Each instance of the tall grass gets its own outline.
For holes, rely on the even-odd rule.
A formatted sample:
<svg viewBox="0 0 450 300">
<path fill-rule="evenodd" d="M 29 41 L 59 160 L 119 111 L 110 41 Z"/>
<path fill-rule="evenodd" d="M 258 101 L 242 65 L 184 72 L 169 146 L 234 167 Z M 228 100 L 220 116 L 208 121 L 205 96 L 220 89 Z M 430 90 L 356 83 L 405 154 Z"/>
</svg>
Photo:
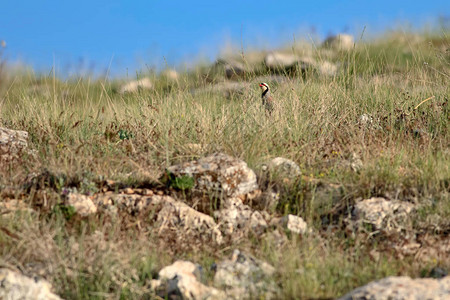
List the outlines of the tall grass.
<svg viewBox="0 0 450 300">
<path fill-rule="evenodd" d="M 218 151 L 243 159 L 254 169 L 271 157 L 282 156 L 296 161 L 306 176 L 341 185 L 345 191 L 339 202 L 375 196 L 383 196 L 421 203 L 434 203 L 423 210 L 416 226 L 434 222 L 448 232 L 450 213 L 448 193 L 450 176 L 449 131 L 450 59 L 448 55 L 450 39 L 445 35 L 419 36 L 417 41 L 408 35 L 389 36 L 371 43 L 358 43 L 352 51 L 331 54 L 323 49 L 315 49 L 312 55 L 319 60 L 329 59 L 341 66 L 340 71 L 333 77 L 323 77 L 313 72 L 278 83 L 266 77 L 278 105 L 277 112 L 270 118 L 264 113 L 257 84 L 260 77 L 270 75 L 257 68 L 245 76 L 251 85 L 241 93 L 227 97 L 213 89 L 200 93 L 191 93 L 192 89 L 212 85 L 200 70 L 181 74 L 176 84 L 151 73 L 156 89 L 127 95 L 117 93 L 120 82 L 75 78 L 64 81 L 51 76 L 22 75 L 11 80 L 1 99 L 0 126 L 29 131 L 29 151 L 17 162 L 2 162 L 0 182 L 5 198 L 22 198 L 29 202 L 35 201 L 35 196 L 22 192 L 30 174 L 41 174 L 45 168 L 61 180 L 58 188 L 48 183 L 46 198 L 60 200 L 60 190 L 65 186 L 76 185 L 85 192 L 98 190 L 100 182 L 105 179 L 117 180 L 133 187 L 157 182 L 167 166 Z M 179 252 L 176 247 L 158 240 L 147 231 L 114 224 L 124 222 L 100 217 L 86 220 L 67 220 L 61 212 L 41 212 L 0 219 L 1 264 L 16 265 L 25 270 L 34 270 L 29 264 L 39 262 L 63 298 L 136 298 L 148 294 L 146 282 L 174 255 L 206 264 L 228 253 L 226 248 L 214 253 L 204 249 Z M 230 246 L 250 249 L 276 266 L 280 274 L 279 283 L 287 298 L 333 297 L 376 278 L 394 274 L 416 275 L 429 265 L 399 259 L 385 252 L 375 261 L 367 255 L 378 246 L 370 242 L 355 240 L 340 231 L 337 235 L 325 234 L 327 240 L 317 237 L 290 240 L 285 248 L 277 248 L 267 239 L 257 239 Z M 311 191 L 304 181 L 284 194 L 277 213 L 295 213 L 305 218 L 319 232 L 322 228 L 321 220 L 335 204 Z M 356 173 L 346 163 L 354 153 L 361 158 L 362 168 Z M 361 125 L 360 118 L 364 113 L 373 117 L 374 127 Z M 199 144 L 201 151 L 190 151 L 189 144 Z M 431 100 L 414 109 L 423 100 L 432 96 Z M 215 81 L 223 80 L 223 74 L 216 74 Z"/>
</svg>

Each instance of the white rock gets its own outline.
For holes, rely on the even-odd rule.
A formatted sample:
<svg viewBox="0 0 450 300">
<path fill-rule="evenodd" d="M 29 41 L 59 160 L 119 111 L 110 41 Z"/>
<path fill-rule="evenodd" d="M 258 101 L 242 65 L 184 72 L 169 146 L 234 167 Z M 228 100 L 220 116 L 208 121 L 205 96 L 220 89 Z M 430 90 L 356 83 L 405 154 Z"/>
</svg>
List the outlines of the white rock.
<svg viewBox="0 0 450 300">
<path fill-rule="evenodd" d="M 224 289 L 227 295 L 227 299 L 276 299 L 277 291 L 277 287 L 272 278 L 275 272 L 275 268 L 263 261 L 259 260 L 236 249 L 232 254 L 231 259 L 227 259 L 221 262 L 217 266 L 216 273 L 214 279 L 214 285 L 219 288 Z"/>
<path fill-rule="evenodd" d="M 24 131 L 13 130 L 6 128 L 0 127 L 0 156 L 6 154 L 14 154 L 26 148 L 27 148 L 28 132 Z"/>
<path fill-rule="evenodd" d="M 75 210 L 76 213 L 84 217 L 89 215 L 94 214 L 97 212 L 97 207 L 89 197 L 85 195 L 75 193 L 71 193 L 67 195 L 66 204 L 72 206 Z"/>
<path fill-rule="evenodd" d="M 212 217 L 197 211 L 181 201 L 177 201 L 169 196 L 162 196 L 158 195 L 144 196 L 134 194 L 130 195 L 124 194 L 111 194 L 99 195 L 94 198 L 94 202 L 102 209 L 106 211 L 113 211 L 113 208 L 127 212 L 133 215 L 142 213 L 148 211 L 157 215 L 156 222 L 161 230 L 169 228 L 178 230 L 182 232 L 193 232 L 201 236 L 206 236 L 220 245 L 223 238 L 218 226 Z"/>
<path fill-rule="evenodd" d="M 217 153 L 210 156 L 202 158 L 198 160 L 172 166 L 168 168 L 169 172 L 176 176 L 192 176 L 195 180 L 195 188 L 200 191 L 205 192 L 214 193 L 218 196 L 225 196 L 229 197 L 247 194 L 258 188 L 256 174 L 247 165 L 244 161 L 238 159 L 222 153 Z"/>
<path fill-rule="evenodd" d="M 46 281 L 42 279 L 39 280 L 33 279 L 13 271 L 5 268 L 0 268 L 0 299 L 11 300 L 57 300 L 61 299 L 60 297 L 51 292 L 51 284 Z"/>
<path fill-rule="evenodd" d="M 339 50 L 349 50 L 353 49 L 354 45 L 354 40 L 353 36 L 346 34 L 340 34 L 333 36 L 329 37 L 323 42 L 323 46 L 333 48 Z"/>
<path fill-rule="evenodd" d="M 207 299 L 211 300 L 216 299 L 225 299 L 225 295 L 223 292 L 211 287 L 206 286 L 199 281 L 200 274 L 201 272 L 198 266 L 188 261 L 176 261 L 175 263 L 162 269 L 159 273 L 159 279 L 152 281 L 151 285 L 154 290 L 156 290 L 160 297 L 171 299 L 172 296 L 181 296 L 181 299 L 197 300 L 198 299 Z"/>
<path fill-rule="evenodd" d="M 120 88 L 119 93 L 121 94 L 138 92 L 140 90 L 149 90 L 153 88 L 153 85 L 149 78 L 142 78 L 142 79 L 131 81 L 125 84 Z"/>
<path fill-rule="evenodd" d="M 319 63 L 317 68 L 320 74 L 324 76 L 332 76 L 336 75 L 338 68 L 336 65 L 328 61 L 324 61 L 320 63 Z"/>
<path fill-rule="evenodd" d="M 178 81 L 179 75 L 177 71 L 173 69 L 165 69 L 165 70 L 161 72 L 161 76 L 167 80 L 170 81 L 174 82 Z"/>
<path fill-rule="evenodd" d="M 280 219 L 280 223 L 282 226 L 292 232 L 299 234 L 304 234 L 308 231 L 307 224 L 302 218 L 294 215 L 289 214 Z"/>
<path fill-rule="evenodd" d="M 272 174 L 278 176 L 289 178 L 294 178 L 299 176 L 302 174 L 301 171 L 300 167 L 293 161 L 282 157 L 276 157 L 269 162 L 267 166 L 267 170 Z"/>
<path fill-rule="evenodd" d="M 300 57 L 294 54 L 288 54 L 277 52 L 272 52 L 267 55 L 264 60 L 265 65 L 270 68 L 289 67 L 296 64 L 300 61 Z"/>
<path fill-rule="evenodd" d="M 222 234 L 214 220 L 211 216 L 201 213 L 190 207 L 184 203 L 179 201 L 167 201 L 167 199 L 171 197 L 166 197 L 166 201 L 164 201 L 162 209 L 158 213 L 157 221 L 160 225 L 160 228 L 170 227 L 179 228 L 185 231 L 195 231 L 200 234 L 211 236 L 213 241 L 219 244 L 222 243 L 223 239 Z M 153 198 L 160 197 L 158 196 L 153 196 Z"/>
<path fill-rule="evenodd" d="M 409 277 L 389 277 L 376 281 L 370 283 L 356 289 L 344 296 L 339 299 L 341 300 L 363 300 L 367 299 L 376 300 L 420 300 L 425 299 L 442 300 L 446 300 L 450 299 L 450 275 L 441 279 L 422 278 L 416 279 L 412 279 Z"/>
<path fill-rule="evenodd" d="M 356 203 L 353 213 L 355 218 L 358 223 L 372 224 L 376 230 L 384 229 L 388 230 L 399 227 L 399 224 L 405 221 L 414 209 L 414 205 L 410 203 L 402 201 L 397 201 L 395 200 L 389 201 L 383 198 L 370 198 Z"/>
<path fill-rule="evenodd" d="M 251 230 L 253 233 L 260 234 L 268 227 L 267 223 L 259 211 L 252 211 L 250 207 L 243 204 L 239 198 L 230 198 L 225 200 L 224 208 L 214 213 L 217 219 L 222 232 L 227 235 L 231 235 L 235 238 L 239 238 Z"/>
</svg>

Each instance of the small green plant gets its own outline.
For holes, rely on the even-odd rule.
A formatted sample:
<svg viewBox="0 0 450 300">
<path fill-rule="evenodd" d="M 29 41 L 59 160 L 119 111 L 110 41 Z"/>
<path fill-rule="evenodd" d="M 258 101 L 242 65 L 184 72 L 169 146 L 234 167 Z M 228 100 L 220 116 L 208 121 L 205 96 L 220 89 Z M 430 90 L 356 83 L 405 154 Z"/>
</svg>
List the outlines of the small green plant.
<svg viewBox="0 0 450 300">
<path fill-rule="evenodd" d="M 188 190 L 192 189 L 195 185 L 195 179 L 192 177 L 191 176 L 183 175 L 184 176 L 177 177 L 173 177 L 169 179 L 169 186 L 180 190 Z"/>
<path fill-rule="evenodd" d="M 123 129 L 120 129 L 118 133 L 120 140 L 128 140 L 134 137 L 133 133 Z"/>
<path fill-rule="evenodd" d="M 61 203 L 56 205 L 55 205 L 53 209 L 53 214 L 57 215 L 59 214 L 63 216 L 66 221 L 70 221 L 74 216 L 76 212 L 75 208 L 73 206 L 67 205 Z"/>
</svg>

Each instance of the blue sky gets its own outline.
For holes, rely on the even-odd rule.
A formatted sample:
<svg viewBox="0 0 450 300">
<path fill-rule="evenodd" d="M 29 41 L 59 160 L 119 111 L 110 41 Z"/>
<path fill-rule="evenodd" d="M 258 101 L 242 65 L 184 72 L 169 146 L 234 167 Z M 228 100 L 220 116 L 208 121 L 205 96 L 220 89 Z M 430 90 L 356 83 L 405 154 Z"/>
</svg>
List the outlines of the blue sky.
<svg viewBox="0 0 450 300">
<path fill-rule="evenodd" d="M 314 30 L 321 39 L 328 34 L 345 31 L 358 35 L 367 25 L 367 35 L 373 34 L 388 28 L 410 25 L 417 28 L 433 22 L 440 16 L 450 17 L 450 5 L 448 0 L 424 1 L 339 1 L 216 1 L 154 1 L 150 0 L 124 1 L 113 0 L 103 1 L 60 1 L 51 0 L 33 1 L 25 0 L 21 1 L 3 0 L 0 6 L 0 38 L 6 41 L 7 47 L 2 55 L 11 61 L 19 60 L 43 72 L 50 70 L 54 64 L 58 73 L 82 73 L 93 69 L 98 75 L 110 68 L 112 74 L 118 76 L 134 76 L 137 69 L 150 67 L 179 66 L 184 62 L 196 61 L 201 57 L 212 60 L 228 42 L 240 47 L 242 41 L 245 50 L 254 47 L 274 48 L 293 40 L 294 36 L 298 39 L 305 38 Z"/>
</svg>

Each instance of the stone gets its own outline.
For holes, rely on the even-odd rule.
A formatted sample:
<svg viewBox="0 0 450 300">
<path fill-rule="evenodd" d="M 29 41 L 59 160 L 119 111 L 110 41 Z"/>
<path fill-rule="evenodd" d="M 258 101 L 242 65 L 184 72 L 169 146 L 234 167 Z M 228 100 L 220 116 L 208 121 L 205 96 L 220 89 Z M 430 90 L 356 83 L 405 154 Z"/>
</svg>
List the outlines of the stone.
<svg viewBox="0 0 450 300">
<path fill-rule="evenodd" d="M 0 156 L 7 155 L 13 155 L 27 148 L 28 144 L 28 132 L 9 129 L 8 128 L 0 127 Z"/>
<path fill-rule="evenodd" d="M 396 277 L 392 276 L 376 281 L 370 283 L 364 286 L 358 288 L 338 299 L 343 300 L 362 300 L 366 299 L 381 300 L 415 300 L 428 299 L 439 300 L 450 299 L 450 275 L 440 279 L 423 278 L 413 279 L 405 276 L 401 277 Z"/>
<path fill-rule="evenodd" d="M 135 93 L 141 90 L 151 90 L 153 87 L 153 85 L 149 78 L 141 78 L 143 79 L 135 80 L 131 81 L 125 84 L 120 88 L 119 93 L 122 94 L 131 93 Z"/>
<path fill-rule="evenodd" d="M 214 212 L 215 217 L 217 218 L 220 229 L 225 235 L 229 235 L 235 239 L 241 237 L 250 231 L 256 234 L 260 234 L 264 232 L 268 225 L 261 213 L 257 211 L 252 211 L 250 207 L 246 205 L 244 205 L 240 199 L 235 197 L 236 198 L 231 198 L 225 199 L 224 208 L 218 211 Z"/>
<path fill-rule="evenodd" d="M 200 300 L 207 299 L 211 300 L 216 299 L 225 299 L 225 293 L 215 288 L 204 285 L 200 281 L 201 270 L 199 266 L 191 262 L 180 260 L 160 270 L 158 280 L 151 280 L 151 288 L 161 297 L 165 299 L 183 299 Z"/>
<path fill-rule="evenodd" d="M 67 200 L 66 198 L 65 204 L 73 207 L 74 208 L 76 213 L 83 217 L 85 217 L 89 215 L 94 214 L 97 212 L 97 207 L 89 197 L 85 195 L 76 193 L 71 193 L 67 195 Z"/>
<path fill-rule="evenodd" d="M 339 34 L 337 35 L 328 37 L 323 43 L 322 46 L 328 48 L 330 48 L 338 50 L 347 51 L 353 49 L 354 45 L 354 40 L 353 36 L 346 34 Z"/>
<path fill-rule="evenodd" d="M 304 234 L 308 232 L 307 223 L 300 217 L 293 215 L 289 214 L 281 218 L 280 223 L 282 227 L 294 233 L 300 234 Z"/>
<path fill-rule="evenodd" d="M 294 71 L 298 67 L 301 71 L 305 71 L 306 69 L 313 68 L 316 66 L 315 60 L 309 57 L 300 57 L 294 54 L 290 53 L 289 54 L 278 52 L 271 52 L 265 57 L 264 62 L 267 68 L 272 71 L 290 72 Z"/>
<path fill-rule="evenodd" d="M 336 75 L 338 69 L 337 65 L 334 64 L 328 61 L 321 61 L 317 66 L 318 71 L 320 75 L 325 76 L 332 76 Z"/>
<path fill-rule="evenodd" d="M 144 213 L 156 214 L 156 220 L 159 230 L 170 229 L 175 229 L 179 231 L 195 233 L 199 236 L 204 236 L 219 244 L 222 243 L 223 236 L 213 218 L 210 216 L 197 211 L 181 201 L 177 201 L 170 196 L 156 195 L 144 196 L 136 194 L 116 194 L 110 193 L 102 195 L 100 194 L 93 199 L 99 208 L 116 215 L 117 211 L 125 211 L 132 215 L 138 215 Z"/>
<path fill-rule="evenodd" d="M 226 259 L 216 265 L 216 272 L 214 278 L 214 286 L 224 290 L 227 295 L 227 299 L 277 299 L 278 289 L 273 279 L 275 272 L 275 268 L 266 262 L 259 260 L 250 255 L 242 253 L 239 249 L 235 249 L 230 259 Z"/>
<path fill-rule="evenodd" d="M 50 283 L 42 279 L 31 278 L 21 274 L 5 268 L 0 268 L 0 299 L 11 300 L 58 300 L 62 298 L 51 292 L 52 288 Z"/>
<path fill-rule="evenodd" d="M 217 244 L 221 244 L 223 240 L 223 236 L 214 220 L 211 216 L 201 213 L 190 207 L 184 203 L 179 201 L 169 201 L 165 200 L 162 209 L 158 212 L 157 219 L 160 229 L 169 228 L 179 228 L 186 232 L 191 231 L 196 231 L 198 234 L 209 237 Z M 171 197 L 166 196 L 166 199 Z"/>
<path fill-rule="evenodd" d="M 30 214 L 34 213 L 34 210 L 30 208 L 27 204 L 22 201 L 15 199 L 8 200 L 2 199 L 2 201 L 0 201 L 0 215 L 4 218 L 13 216 L 16 213 L 26 213 Z"/>
<path fill-rule="evenodd" d="M 225 75 L 227 79 L 233 79 L 241 77 L 246 73 L 247 69 L 244 65 L 244 64 L 238 61 L 231 59 L 218 59 L 214 67 L 217 70 L 223 68 Z"/>
<path fill-rule="evenodd" d="M 397 229 L 407 220 L 410 213 L 414 210 L 415 206 L 408 202 L 394 200 L 390 201 L 383 198 L 378 198 L 374 198 L 366 199 L 356 203 L 353 212 L 354 218 L 359 225 L 365 224 L 369 224 L 373 226 L 375 230 L 388 230 Z"/>
<path fill-rule="evenodd" d="M 188 176 L 195 178 L 195 190 L 205 193 L 211 193 L 220 196 L 231 197 L 250 193 L 258 188 L 256 174 L 249 168 L 245 162 L 241 160 L 222 153 L 215 153 L 215 154 L 193 161 L 172 166 L 167 169 L 175 177 Z"/>
<path fill-rule="evenodd" d="M 173 69 L 166 69 L 161 72 L 161 77 L 165 79 L 170 82 L 177 82 L 179 77 L 179 75 L 177 71 Z"/>
<path fill-rule="evenodd" d="M 272 175 L 278 177 L 293 179 L 299 176 L 301 176 L 302 173 L 300 168 L 294 161 L 281 157 L 277 157 L 273 159 L 267 164 L 266 170 Z"/>
</svg>

